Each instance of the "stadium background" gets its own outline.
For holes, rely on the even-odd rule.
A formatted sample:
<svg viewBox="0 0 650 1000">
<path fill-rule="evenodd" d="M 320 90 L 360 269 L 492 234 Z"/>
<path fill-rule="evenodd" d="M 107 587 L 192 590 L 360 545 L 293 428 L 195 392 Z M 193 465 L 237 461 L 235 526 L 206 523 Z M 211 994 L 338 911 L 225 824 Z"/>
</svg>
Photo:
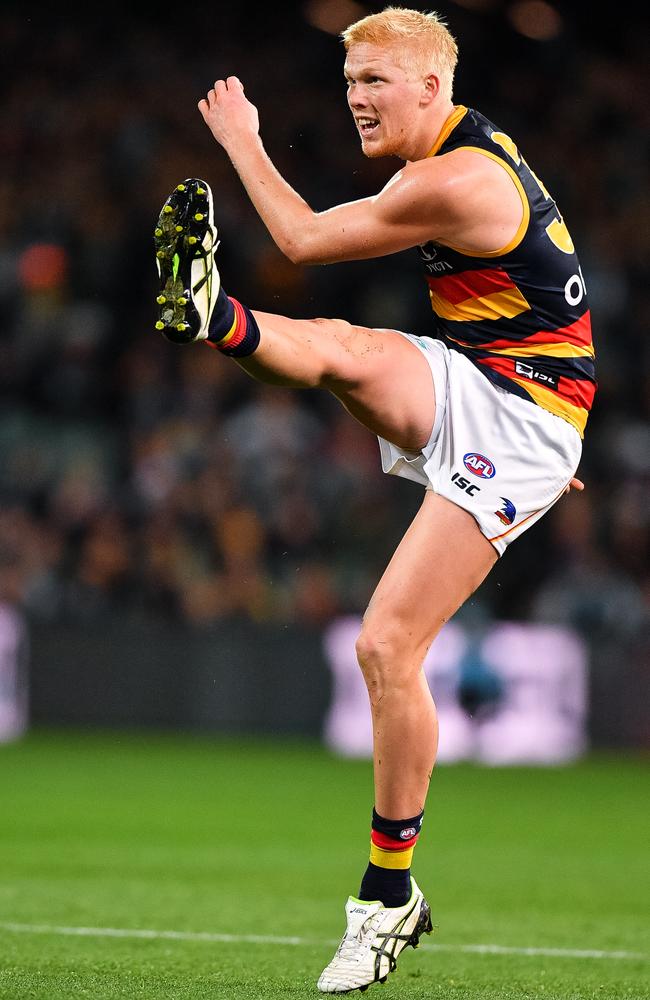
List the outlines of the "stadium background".
<svg viewBox="0 0 650 1000">
<path fill-rule="evenodd" d="M 322 743 L 333 687 L 323 638 L 360 613 L 389 555 L 420 501 L 416 486 L 380 475 L 377 442 L 321 394 L 265 390 L 204 348 L 174 348 L 155 332 L 152 226 L 170 188 L 187 175 L 205 176 L 216 191 L 225 286 L 251 305 L 299 316 L 338 315 L 366 323 L 430 331 L 427 297 L 416 255 L 309 270 L 292 266 L 276 252 L 195 106 L 215 78 L 236 73 L 260 109 L 263 139 L 280 168 L 316 209 L 375 191 L 398 164 L 363 161 L 345 102 L 339 27 L 380 4 L 330 0 L 260 5 L 198 2 L 182 7 L 1 4 L 0 251 L 0 721 L 0 1000 L 141 999 L 152 1000 L 308 1000 L 342 930 L 342 904 L 366 865 L 373 774 L 367 760 L 343 759 Z M 647 16 L 628 5 L 600 20 L 591 5 L 527 0 L 466 0 L 438 4 L 462 45 L 455 99 L 480 108 L 509 132 L 557 199 L 578 246 L 591 298 L 600 382 L 580 470 L 587 490 L 570 496 L 513 546 L 451 627 L 495 638 L 526 628 L 526 662 L 538 661 L 532 628 L 567 627 L 588 653 L 588 734 L 592 752 L 561 767 L 437 766 L 415 871 L 432 904 L 437 932 L 401 963 L 381 993 L 383 1000 L 570 1000 L 648 1000 L 647 748 L 650 744 L 648 519 L 649 383 Z M 480 656 L 466 662 L 463 718 L 489 711 L 493 680 Z M 21 700 L 27 693 L 28 732 L 16 740 Z M 533 731 L 546 739 L 547 718 L 540 713 Z"/>
<path fill-rule="evenodd" d="M 170 346 L 153 331 L 155 284 L 151 231 L 161 203 L 179 179 L 204 176 L 215 190 L 224 286 L 251 306 L 299 317 L 337 315 L 368 325 L 395 326 L 425 335 L 431 327 L 425 286 L 414 254 L 308 270 L 285 261 L 260 224 L 223 152 L 213 141 L 195 106 L 215 78 L 237 74 L 260 110 L 262 139 L 279 168 L 316 209 L 376 191 L 398 163 L 363 161 L 345 101 L 339 28 L 350 20 L 384 5 L 317 1 L 300 5 L 194 4 L 190 13 L 161 18 L 146 8 L 112 6 L 107 15 L 4 4 L 0 32 L 4 64 L 0 169 L 0 585 L 5 606 L 15 610 L 27 627 L 30 724 L 189 727 L 221 731 L 319 734 L 331 687 L 321 645 L 322 630 L 339 615 L 360 614 L 390 554 L 419 503 L 419 489 L 381 475 L 377 443 L 324 395 L 263 388 L 208 351 Z M 575 629 L 589 647 L 589 734 L 594 747 L 645 747 L 650 744 L 648 678 L 650 606 L 648 481 L 650 474 L 648 108 L 645 93 L 648 36 L 642 13 L 600 22 L 586 5 L 471 0 L 432 5 L 447 17 L 462 49 L 454 98 L 477 107 L 509 133 L 557 200 L 581 254 L 593 315 L 599 383 L 579 474 L 587 483 L 512 547 L 462 614 L 473 620 L 561 623 Z"/>
</svg>

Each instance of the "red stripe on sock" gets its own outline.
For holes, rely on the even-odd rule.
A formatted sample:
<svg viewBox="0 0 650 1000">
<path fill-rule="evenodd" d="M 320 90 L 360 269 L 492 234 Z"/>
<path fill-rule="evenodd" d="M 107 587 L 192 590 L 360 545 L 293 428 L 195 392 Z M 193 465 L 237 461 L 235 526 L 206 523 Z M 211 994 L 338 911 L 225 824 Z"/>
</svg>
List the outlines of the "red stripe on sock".
<svg viewBox="0 0 650 1000">
<path fill-rule="evenodd" d="M 246 315 L 242 306 L 235 298 L 229 296 L 229 300 L 232 304 L 235 310 L 237 324 L 235 332 L 229 342 L 225 346 L 229 349 L 237 346 L 245 337 L 247 330 L 247 320 Z"/>
<path fill-rule="evenodd" d="M 229 349 L 239 345 L 246 335 L 248 326 L 245 312 L 241 304 L 234 298 L 228 297 L 234 309 L 234 322 L 235 328 L 232 335 L 225 344 L 221 341 L 206 340 L 207 345 L 216 350 Z"/>
<path fill-rule="evenodd" d="M 419 833 L 415 835 L 407 840 L 403 840 L 390 837 L 378 831 L 371 829 L 371 840 L 376 846 L 384 850 L 391 850 L 398 851 L 405 850 L 414 846 L 418 839 Z"/>
</svg>

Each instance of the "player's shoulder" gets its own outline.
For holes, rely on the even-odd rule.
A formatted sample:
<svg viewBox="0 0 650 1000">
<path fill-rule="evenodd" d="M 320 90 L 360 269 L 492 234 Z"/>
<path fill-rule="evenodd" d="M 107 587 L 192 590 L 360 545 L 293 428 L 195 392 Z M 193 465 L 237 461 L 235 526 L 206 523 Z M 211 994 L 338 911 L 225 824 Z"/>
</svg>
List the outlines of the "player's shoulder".
<svg viewBox="0 0 650 1000">
<path fill-rule="evenodd" d="M 403 180 L 424 193 L 431 190 L 432 186 L 441 194 L 446 192 L 455 197 L 467 187 L 478 184 L 489 184 L 500 177 L 501 171 L 500 164 L 496 163 L 478 147 L 467 146 L 458 148 L 432 156 L 409 162 L 401 171 Z"/>
</svg>

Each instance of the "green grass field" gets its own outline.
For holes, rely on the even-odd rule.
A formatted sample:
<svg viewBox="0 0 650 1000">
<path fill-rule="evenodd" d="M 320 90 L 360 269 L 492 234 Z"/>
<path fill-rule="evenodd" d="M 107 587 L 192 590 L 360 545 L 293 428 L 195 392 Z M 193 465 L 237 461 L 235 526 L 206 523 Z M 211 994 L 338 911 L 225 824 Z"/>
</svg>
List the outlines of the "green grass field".
<svg viewBox="0 0 650 1000">
<path fill-rule="evenodd" d="M 366 863 L 372 795 L 369 763 L 339 760 L 315 744 L 214 739 L 202 736 L 37 731 L 21 742 L 0 748 L 0 997 L 8 1000 L 73 998 L 171 1000 L 227 998 L 316 998 L 315 981 L 342 933 L 344 898 L 356 891 Z M 436 770 L 414 870 L 431 903 L 436 931 L 418 951 L 406 950 L 390 982 L 367 993 L 385 1000 L 430 998 L 578 1000 L 649 997 L 648 765 L 642 759 L 596 758 L 570 768 L 489 770 L 465 765 Z"/>
</svg>

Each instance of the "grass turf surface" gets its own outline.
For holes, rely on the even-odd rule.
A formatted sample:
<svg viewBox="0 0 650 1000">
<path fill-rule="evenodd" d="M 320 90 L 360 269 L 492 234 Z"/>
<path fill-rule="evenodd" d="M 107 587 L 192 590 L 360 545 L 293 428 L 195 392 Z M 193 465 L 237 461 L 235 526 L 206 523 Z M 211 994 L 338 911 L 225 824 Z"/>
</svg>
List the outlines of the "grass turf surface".
<svg viewBox="0 0 650 1000">
<path fill-rule="evenodd" d="M 34 732 L 21 742 L 0 748 L 0 997 L 4 1000 L 61 1000 L 74 997 L 197 1000 L 220 998 L 316 998 L 315 981 L 342 933 L 344 898 L 356 892 L 367 858 L 372 791 L 370 763 L 338 760 L 319 746 L 295 742 L 236 741 L 185 734 Z M 407 949 L 386 985 L 371 988 L 383 1000 L 443 998 L 502 1000 L 539 997 L 555 1000 L 646 999 L 650 993 L 650 965 L 646 959 L 509 953 L 481 954 L 461 949 L 474 944 L 648 954 L 647 765 L 641 758 L 594 757 L 573 767 L 549 769 L 486 769 L 468 766 L 442 767 L 435 770 L 414 871 L 431 904 L 436 931 L 417 952 Z M 200 940 L 200 933 L 299 938 L 295 943 Z M 141 930 L 183 932 L 189 936 L 127 936 Z M 125 936 L 100 936 L 95 929 L 115 929 Z"/>
</svg>

